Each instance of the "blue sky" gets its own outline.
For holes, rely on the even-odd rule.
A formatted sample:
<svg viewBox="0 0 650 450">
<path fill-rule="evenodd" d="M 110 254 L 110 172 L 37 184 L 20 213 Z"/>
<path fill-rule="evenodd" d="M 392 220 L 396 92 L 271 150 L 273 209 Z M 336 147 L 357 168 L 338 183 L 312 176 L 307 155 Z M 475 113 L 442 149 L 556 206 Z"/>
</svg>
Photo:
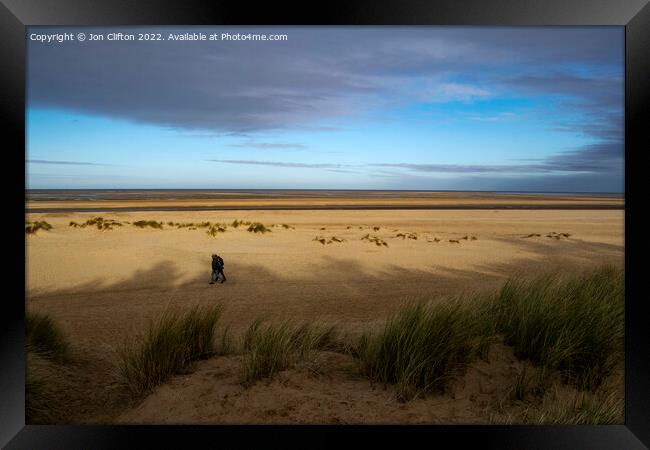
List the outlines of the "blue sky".
<svg viewBox="0 0 650 450">
<path fill-rule="evenodd" d="M 549 28 L 370 27 L 260 28 L 240 27 L 229 32 L 287 33 L 287 42 L 73 42 L 50 44 L 28 41 L 27 188 L 246 188 L 508 190 L 599 192 L 624 192 L 623 124 L 623 27 Z M 226 28 L 156 28 L 145 31 L 172 32 L 186 31 L 221 32 Z M 61 28 L 30 27 L 30 34 L 71 31 Z M 117 29 L 73 28 L 73 32 L 106 33 Z M 144 29 L 120 28 L 121 33 L 137 33 Z"/>
</svg>

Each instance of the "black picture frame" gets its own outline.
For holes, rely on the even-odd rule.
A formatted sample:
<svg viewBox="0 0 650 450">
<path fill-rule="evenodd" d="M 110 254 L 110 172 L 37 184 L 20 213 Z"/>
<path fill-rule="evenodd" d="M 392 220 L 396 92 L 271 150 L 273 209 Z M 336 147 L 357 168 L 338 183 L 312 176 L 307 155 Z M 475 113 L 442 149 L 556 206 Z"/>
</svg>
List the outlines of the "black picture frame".
<svg viewBox="0 0 650 450">
<path fill-rule="evenodd" d="M 71 448 L 186 447 L 199 442 L 211 447 L 232 444 L 250 448 L 252 438 L 261 439 L 263 445 L 284 445 L 291 440 L 301 440 L 304 447 L 330 447 L 349 440 L 352 431 L 370 445 L 372 441 L 402 445 L 419 442 L 434 446 L 509 448 L 634 449 L 650 446 L 650 351 L 644 347 L 648 341 L 647 308 L 636 263 L 641 257 L 639 222 L 643 199 L 640 189 L 643 152 L 650 150 L 650 144 L 642 129 L 648 124 L 650 89 L 650 7 L 647 0 L 474 0 L 438 1 L 404 0 L 390 3 L 381 1 L 334 1 L 302 4 L 266 2 L 255 5 L 240 1 L 119 0 L 109 1 L 71 0 L 2 0 L 0 7 L 0 71 L 5 165 L 4 190 L 11 201 L 5 222 L 10 228 L 5 236 L 23 236 L 25 204 L 24 180 L 25 115 L 26 25 L 327 25 L 470 25 L 499 26 L 616 25 L 625 27 L 625 202 L 626 328 L 626 389 L 625 426 L 399 426 L 392 427 L 348 426 L 49 426 L 25 425 L 24 283 L 25 263 L 24 241 L 9 239 L 14 244 L 4 276 L 11 289 L 4 292 L 0 349 L 0 444 L 9 449 Z"/>
</svg>

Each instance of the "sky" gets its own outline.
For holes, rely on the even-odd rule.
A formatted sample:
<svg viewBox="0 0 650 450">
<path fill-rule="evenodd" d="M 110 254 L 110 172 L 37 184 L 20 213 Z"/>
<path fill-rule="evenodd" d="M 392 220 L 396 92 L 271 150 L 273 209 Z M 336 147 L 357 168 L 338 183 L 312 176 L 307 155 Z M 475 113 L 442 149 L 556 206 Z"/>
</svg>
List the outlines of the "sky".
<svg viewBox="0 0 650 450">
<path fill-rule="evenodd" d="M 373 189 L 580 192 L 624 193 L 624 27 L 189 27 L 90 28 L 86 27 L 28 27 L 26 180 L 29 189 L 185 189 Z M 182 33 L 287 34 L 284 41 L 170 41 L 168 35 Z M 104 41 L 41 42 L 29 39 L 30 34 L 65 33 L 103 34 Z M 164 41 L 107 41 L 108 33 L 161 33 Z"/>
</svg>

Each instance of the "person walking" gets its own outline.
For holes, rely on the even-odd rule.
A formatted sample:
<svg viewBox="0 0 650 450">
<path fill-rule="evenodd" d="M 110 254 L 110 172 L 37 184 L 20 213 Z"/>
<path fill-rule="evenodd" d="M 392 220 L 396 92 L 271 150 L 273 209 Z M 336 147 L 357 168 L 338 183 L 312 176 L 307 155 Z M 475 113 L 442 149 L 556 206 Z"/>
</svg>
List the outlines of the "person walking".
<svg viewBox="0 0 650 450">
<path fill-rule="evenodd" d="M 223 270 L 224 268 L 224 261 L 219 255 L 213 254 L 212 257 L 212 271 L 211 280 L 209 284 L 214 284 L 221 276 L 221 283 L 223 284 L 226 280 L 226 278 Z"/>
</svg>

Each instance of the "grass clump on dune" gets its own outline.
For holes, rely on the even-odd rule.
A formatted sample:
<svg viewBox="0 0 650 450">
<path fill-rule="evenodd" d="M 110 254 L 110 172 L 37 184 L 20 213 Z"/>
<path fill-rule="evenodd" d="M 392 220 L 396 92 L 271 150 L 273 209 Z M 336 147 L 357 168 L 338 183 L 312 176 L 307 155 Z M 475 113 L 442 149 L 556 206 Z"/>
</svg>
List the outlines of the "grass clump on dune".
<svg viewBox="0 0 650 450">
<path fill-rule="evenodd" d="M 28 312 L 26 314 L 26 358 L 25 405 L 26 423 L 31 424 L 48 424 L 55 423 L 61 415 L 65 413 L 60 405 L 61 393 L 69 387 L 69 370 L 64 364 L 72 361 L 68 340 L 54 320 L 48 314 Z"/>
<path fill-rule="evenodd" d="M 533 412 L 529 421 L 536 424 L 608 425 L 617 424 L 623 424 L 625 415 L 624 396 L 615 390 L 598 389 L 594 392 L 577 392 L 567 397 L 555 398 L 550 402 L 544 402 L 541 407 Z"/>
<path fill-rule="evenodd" d="M 116 220 L 112 219 L 105 219 L 102 217 L 94 217 L 81 224 L 74 221 L 69 222 L 69 227 L 80 228 L 85 228 L 89 226 L 95 226 L 99 230 L 112 230 L 115 226 L 120 227 L 124 224 Z"/>
<path fill-rule="evenodd" d="M 62 405 L 67 390 L 73 388 L 70 381 L 70 368 L 33 351 L 28 347 L 26 358 L 25 389 L 25 418 L 27 424 L 54 424 L 60 421 L 68 412 L 66 407 Z"/>
<path fill-rule="evenodd" d="M 231 224 L 231 225 L 233 228 L 237 228 L 242 225 L 251 225 L 251 223 L 253 222 L 236 219 Z"/>
<path fill-rule="evenodd" d="M 119 370 L 125 383 L 132 393 L 138 396 L 144 395 L 173 375 L 184 371 L 195 361 L 209 357 L 214 353 L 213 341 L 216 325 L 221 315 L 221 306 L 216 306 L 202 308 L 195 307 L 184 313 L 176 312 L 167 312 L 158 320 L 152 323 L 146 333 L 141 340 L 128 343 L 121 352 Z"/>
<path fill-rule="evenodd" d="M 49 359 L 59 361 L 66 361 L 70 359 L 69 343 L 58 325 L 49 315 L 41 313 L 27 312 L 25 317 L 26 321 L 26 340 L 29 351 L 31 351 Z"/>
<path fill-rule="evenodd" d="M 133 225 L 140 228 L 144 228 L 149 227 L 157 229 L 161 229 L 163 228 L 163 224 L 164 223 L 151 220 L 148 221 L 142 220 L 134 222 L 133 221 Z"/>
<path fill-rule="evenodd" d="M 506 344 L 513 346 L 516 357 L 528 359 L 534 363 L 548 369 L 561 371 L 565 379 L 584 389 L 591 390 L 597 388 L 622 360 L 624 332 L 624 277 L 622 271 L 611 268 L 602 268 L 574 278 L 562 278 L 546 276 L 530 281 L 511 280 L 506 283 L 494 300 L 494 315 L 497 321 L 497 330 L 503 333 Z"/>
<path fill-rule="evenodd" d="M 264 326 L 262 320 L 258 319 L 251 324 L 245 333 L 243 339 L 244 358 L 242 380 L 244 385 L 249 385 L 260 379 L 271 377 L 278 372 L 288 368 L 301 361 L 308 359 L 314 350 L 325 350 L 335 347 L 335 331 L 334 327 L 318 323 L 308 322 L 297 324 L 288 320 L 278 323 L 269 323 Z"/>
<path fill-rule="evenodd" d="M 373 381 L 395 384 L 397 388 L 397 396 L 399 400 L 406 401 L 434 389 L 444 388 L 447 381 L 475 355 L 484 347 L 489 338 L 490 327 L 479 316 L 461 303 L 455 301 L 434 304 L 428 303 L 408 304 L 390 317 L 382 330 L 372 333 L 364 333 L 359 340 L 355 353 L 359 360 L 361 372 Z"/>
<path fill-rule="evenodd" d="M 225 225 L 219 224 L 209 225 L 208 229 L 206 233 L 211 236 L 214 237 L 219 233 L 221 233 L 226 232 L 227 226 Z"/>
<path fill-rule="evenodd" d="M 27 221 L 29 222 L 26 222 L 25 232 L 28 234 L 35 234 L 40 230 L 48 231 L 53 228 L 52 225 L 45 221 L 39 221 L 33 222 Z"/>
<path fill-rule="evenodd" d="M 253 222 L 255 223 L 251 223 L 247 230 L 247 231 L 257 233 L 262 233 L 271 232 L 272 230 L 264 225 L 264 224 L 257 222 Z"/>
<path fill-rule="evenodd" d="M 361 240 L 365 240 L 371 243 L 375 243 L 375 245 L 388 247 L 388 243 L 382 239 L 376 236 L 370 236 L 368 233 L 361 238 Z"/>
<path fill-rule="evenodd" d="M 345 239 L 334 236 L 328 239 L 325 237 L 320 236 L 316 236 L 312 241 L 316 241 L 319 242 L 324 245 L 326 244 L 339 243 L 345 242 Z"/>
</svg>

